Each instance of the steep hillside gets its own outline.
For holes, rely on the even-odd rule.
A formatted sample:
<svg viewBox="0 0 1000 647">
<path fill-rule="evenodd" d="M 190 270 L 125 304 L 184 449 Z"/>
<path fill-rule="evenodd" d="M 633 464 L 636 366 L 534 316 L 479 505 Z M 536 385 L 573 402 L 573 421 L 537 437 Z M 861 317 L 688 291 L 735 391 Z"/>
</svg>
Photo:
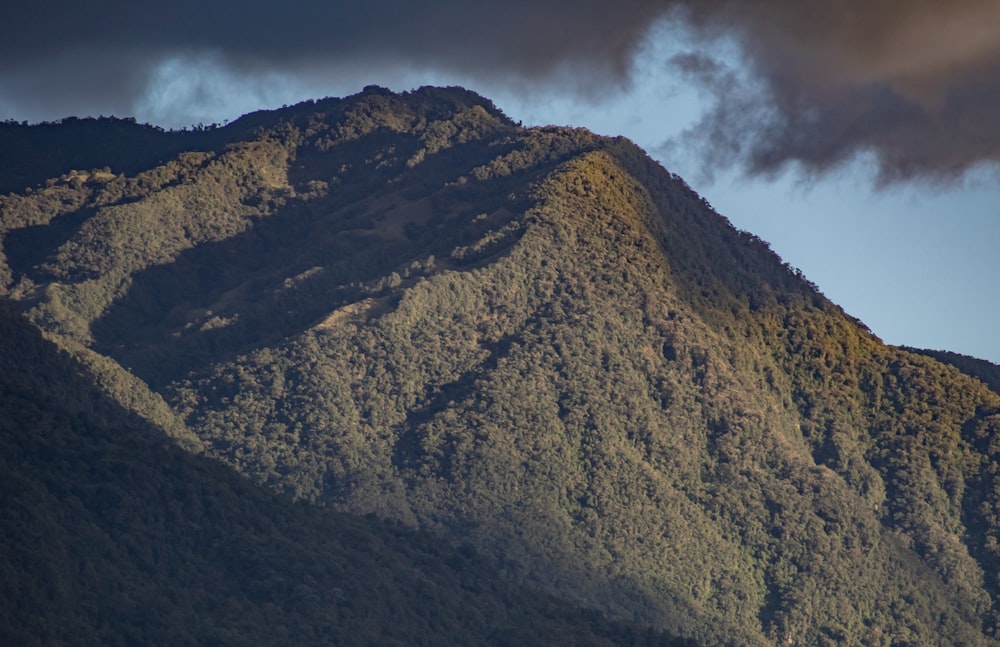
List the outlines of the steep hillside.
<svg viewBox="0 0 1000 647">
<path fill-rule="evenodd" d="M 918 349 L 905 347 L 905 350 L 931 357 L 946 364 L 952 365 L 965 373 L 981 380 L 995 392 L 1000 393 L 1000 366 L 992 362 L 953 352 L 937 350 Z"/>
<path fill-rule="evenodd" d="M 504 582 L 466 546 L 458 550 L 395 525 L 295 504 L 253 486 L 217 463 L 181 452 L 94 389 L 72 362 L 0 302 L 0 519 L 0 641 L 8 645 L 79 644 L 335 644 L 339 645 L 444 644 L 680 645 L 680 641 L 614 623 Z"/>
<path fill-rule="evenodd" d="M 1000 396 L 950 366 L 879 342 L 750 234 L 736 231 L 700 197 L 626 141 L 563 128 L 520 129 L 480 97 L 463 90 L 429 88 L 399 96 L 372 87 L 360 95 L 251 116 L 254 124 L 228 146 L 188 153 L 135 175 L 88 174 L 1 199 L 4 289 L 37 325 L 86 362 L 92 374 L 120 403 L 184 443 L 291 497 L 384 517 L 468 543 L 509 577 L 621 618 L 672 629 L 708 644 L 995 644 L 1000 560 L 997 467 Z"/>
</svg>

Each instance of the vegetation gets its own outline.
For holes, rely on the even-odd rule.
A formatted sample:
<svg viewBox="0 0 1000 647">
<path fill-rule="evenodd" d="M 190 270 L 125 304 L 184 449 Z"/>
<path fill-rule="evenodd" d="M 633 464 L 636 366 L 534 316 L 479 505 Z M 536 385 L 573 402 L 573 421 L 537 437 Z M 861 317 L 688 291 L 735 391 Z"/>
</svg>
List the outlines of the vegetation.
<svg viewBox="0 0 1000 647">
<path fill-rule="evenodd" d="M 981 380 L 995 392 L 1000 393 L 1000 366 L 992 362 L 957 353 L 947 351 L 919 349 L 906 347 L 904 350 L 925 355 L 947 364 L 954 366 L 965 373 Z"/>
<path fill-rule="evenodd" d="M 80 368 L 0 303 L 0 466 L 4 528 L 0 543 L 0 638 L 6 644 L 386 644 L 461 645 L 477 644 L 632 645 L 680 645 L 689 643 L 616 623 L 502 581 L 468 545 L 456 549 L 392 523 L 323 511 L 261 491 L 216 462 L 184 453 L 94 389 Z"/>
<path fill-rule="evenodd" d="M 140 172 L 59 180 L 42 189 L 0 199 L 5 291 L 37 326 L 87 364 L 90 377 L 125 408 L 188 448 L 219 460 L 287 498 L 393 521 L 400 536 L 417 529 L 468 547 L 510 581 L 639 625 L 669 630 L 704 644 L 991 645 L 998 639 L 1000 395 L 969 375 L 927 356 L 884 345 L 751 234 L 737 231 L 678 177 L 670 175 L 629 142 L 564 128 L 522 129 L 486 101 L 464 90 L 428 88 L 400 96 L 372 87 L 360 95 L 248 116 L 210 136 L 231 134 L 230 145 L 179 155 Z"/>
</svg>

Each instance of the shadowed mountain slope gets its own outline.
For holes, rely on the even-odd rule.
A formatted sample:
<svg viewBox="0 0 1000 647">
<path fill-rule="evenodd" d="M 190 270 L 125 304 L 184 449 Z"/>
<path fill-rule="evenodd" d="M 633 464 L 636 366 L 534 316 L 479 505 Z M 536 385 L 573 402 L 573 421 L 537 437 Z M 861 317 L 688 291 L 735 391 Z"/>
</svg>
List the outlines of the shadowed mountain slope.
<svg viewBox="0 0 1000 647">
<path fill-rule="evenodd" d="M 294 503 L 254 486 L 217 462 L 189 455 L 95 390 L 79 367 L 0 302 L 0 519 L 0 639 L 5 644 L 208 644 L 467 645 L 471 644 L 652 645 L 688 644 L 641 629 L 618 625 L 503 581 L 466 546 L 458 550 L 396 525 Z"/>
<path fill-rule="evenodd" d="M 735 229 L 692 190 L 628 142 L 566 128 L 518 128 L 485 100 L 464 90 L 428 88 L 400 96 L 372 87 L 360 95 L 253 115 L 253 128 L 226 146 L 186 153 L 135 175 L 89 174 L 0 199 L 4 261 L 0 285 L 32 321 L 80 358 L 105 392 L 194 451 L 203 451 L 277 491 L 345 511 L 377 514 L 469 544 L 509 578 L 628 620 L 670 629 L 708 644 L 995 644 L 999 518 L 996 474 L 1000 397 L 980 382 L 928 357 L 885 346 L 752 235 Z"/>
</svg>

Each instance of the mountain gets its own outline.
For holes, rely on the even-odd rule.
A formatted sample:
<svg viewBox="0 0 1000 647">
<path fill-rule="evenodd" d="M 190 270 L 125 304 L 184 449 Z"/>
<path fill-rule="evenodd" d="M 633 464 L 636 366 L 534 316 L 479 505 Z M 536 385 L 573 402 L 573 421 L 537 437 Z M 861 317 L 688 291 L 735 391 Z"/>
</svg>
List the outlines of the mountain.
<svg viewBox="0 0 1000 647">
<path fill-rule="evenodd" d="M 372 87 L 357 95 L 249 115 L 224 127 L 163 135 L 137 158 L 127 137 L 91 159 L 94 169 L 70 169 L 51 151 L 60 175 L 0 198 L 0 289 L 29 320 L 80 362 L 89 380 L 123 408 L 186 451 L 215 459 L 283 496 L 345 513 L 369 514 L 470 547 L 509 581 L 622 620 L 669 631 L 708 644 L 997 645 L 1000 396 L 979 380 L 931 357 L 886 346 L 750 233 L 737 231 L 701 197 L 629 142 L 568 128 L 522 128 L 478 95 L 458 88 L 425 88 L 403 95 Z"/>
<path fill-rule="evenodd" d="M 967 374 L 979 379 L 995 392 L 1000 393 L 1000 366 L 990 361 L 948 351 L 921 349 L 904 347 L 906 350 L 928 356 L 955 367 Z"/>
<path fill-rule="evenodd" d="M 82 370 L 6 306 L 0 303 L 0 470 L 2 477 L 0 559 L 0 639 L 5 644 L 208 644 L 467 645 L 471 644 L 664 645 L 689 644 L 645 629 L 617 624 L 504 581 L 467 546 L 452 548 L 431 536 L 379 521 L 298 504 L 255 486 L 215 461 L 188 454 L 95 389 Z"/>
</svg>

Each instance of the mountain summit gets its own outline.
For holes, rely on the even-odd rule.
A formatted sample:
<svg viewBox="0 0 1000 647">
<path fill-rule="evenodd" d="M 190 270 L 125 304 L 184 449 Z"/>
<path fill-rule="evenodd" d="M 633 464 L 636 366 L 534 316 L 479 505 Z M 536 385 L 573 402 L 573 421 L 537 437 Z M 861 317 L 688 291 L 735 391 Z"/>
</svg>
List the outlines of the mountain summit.
<svg viewBox="0 0 1000 647">
<path fill-rule="evenodd" d="M 0 198 L 0 293 L 83 364 L 95 385 L 190 452 L 202 453 L 281 493 L 348 513 L 372 513 L 471 547 L 509 579 L 621 619 L 670 631 L 706 644 L 995 645 L 998 618 L 1000 397 L 976 379 L 929 357 L 884 345 L 751 234 L 737 230 L 685 184 L 627 141 L 567 128 L 522 128 L 474 92 L 428 87 L 403 95 L 372 87 L 357 95 L 249 115 L 225 127 L 152 136 L 140 151 L 129 134 L 145 127 L 110 120 L 99 152 L 70 147 L 35 150 L 26 186 Z M 57 134 L 81 127 L 75 122 L 43 126 Z M 37 141 L 35 126 L 18 132 L 18 142 Z M 66 168 L 65 159 L 86 159 L 94 168 Z"/>
</svg>

